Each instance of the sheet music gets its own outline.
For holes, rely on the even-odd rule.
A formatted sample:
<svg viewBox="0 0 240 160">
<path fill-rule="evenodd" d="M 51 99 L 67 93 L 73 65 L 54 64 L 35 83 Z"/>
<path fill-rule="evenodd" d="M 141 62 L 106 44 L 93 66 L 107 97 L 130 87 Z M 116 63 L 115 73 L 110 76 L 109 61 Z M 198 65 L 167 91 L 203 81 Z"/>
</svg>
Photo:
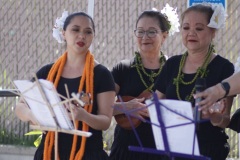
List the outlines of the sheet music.
<svg viewBox="0 0 240 160">
<path fill-rule="evenodd" d="M 195 133 L 195 124 L 193 123 L 186 125 L 182 125 L 180 124 L 185 124 L 191 122 L 190 119 L 193 120 L 193 116 L 191 104 L 190 102 L 175 100 L 168 100 L 164 99 L 166 100 L 159 100 L 160 104 L 162 104 L 172 110 L 185 116 L 189 119 L 187 119 L 171 111 L 166 109 L 165 107 L 161 106 L 160 107 L 161 110 L 163 123 L 165 124 L 165 127 L 176 126 L 174 125 L 181 125 L 175 127 L 169 128 L 166 129 L 168 140 L 169 147 L 171 152 L 175 152 L 180 153 L 192 155 L 193 147 L 193 143 L 194 145 L 194 155 L 200 155 L 199 150 L 197 138 L 196 136 L 194 137 Z M 148 108 L 149 113 L 151 122 L 158 125 L 159 126 L 152 125 L 152 128 L 154 136 L 155 143 L 158 150 L 165 150 L 163 142 L 163 139 L 161 130 L 159 122 L 157 117 L 157 113 L 155 105 L 151 100 L 146 100 L 146 104 L 150 105 Z M 195 137 L 195 142 L 194 144 L 194 139 Z"/>
<path fill-rule="evenodd" d="M 36 118 L 40 124 L 41 125 L 49 127 L 57 127 L 58 125 L 56 124 L 52 114 L 51 113 L 47 105 L 47 103 L 42 96 L 42 95 L 36 82 L 32 82 L 28 80 L 15 80 L 14 83 L 19 90 L 22 94 L 24 99 L 25 99 L 33 113 Z M 67 112 L 64 106 L 60 103 L 58 102 L 61 102 L 60 98 L 56 93 L 54 85 L 49 81 L 41 79 L 40 78 L 39 82 L 47 98 L 49 103 L 53 108 L 54 113 L 56 116 L 57 122 L 61 128 L 66 129 L 72 129 L 74 128 L 72 123 L 70 119 L 67 114 Z"/>
</svg>

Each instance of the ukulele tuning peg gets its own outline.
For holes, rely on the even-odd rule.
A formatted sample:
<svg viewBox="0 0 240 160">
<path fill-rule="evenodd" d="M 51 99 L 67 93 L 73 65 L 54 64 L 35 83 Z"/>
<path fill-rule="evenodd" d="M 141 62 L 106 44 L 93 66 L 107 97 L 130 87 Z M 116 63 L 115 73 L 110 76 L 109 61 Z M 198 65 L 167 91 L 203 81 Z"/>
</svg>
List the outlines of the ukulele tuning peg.
<svg viewBox="0 0 240 160">
<path fill-rule="evenodd" d="M 85 92 L 83 91 L 79 92 L 81 93 L 77 93 L 79 94 L 79 98 L 83 97 L 85 94 Z"/>
<path fill-rule="evenodd" d="M 88 92 L 88 97 L 91 98 L 91 94 L 89 93 Z"/>
</svg>

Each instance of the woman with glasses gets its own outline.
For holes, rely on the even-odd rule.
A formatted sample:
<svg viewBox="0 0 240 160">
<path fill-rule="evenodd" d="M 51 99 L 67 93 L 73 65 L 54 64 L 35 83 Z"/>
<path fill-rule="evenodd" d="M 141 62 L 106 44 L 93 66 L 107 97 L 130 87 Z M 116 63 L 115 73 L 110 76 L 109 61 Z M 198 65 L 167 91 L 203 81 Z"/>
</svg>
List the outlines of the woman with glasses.
<svg viewBox="0 0 240 160">
<path fill-rule="evenodd" d="M 115 102 L 114 113 L 115 118 L 118 123 L 115 128 L 114 141 L 111 149 L 110 160 L 159 160 L 164 158 L 165 156 L 131 151 L 127 148 L 130 146 L 140 146 L 139 142 L 131 127 L 131 125 L 126 116 L 123 112 L 129 110 L 143 108 L 142 110 L 138 110 L 130 114 L 142 120 L 134 119 L 139 122 L 133 124 L 143 147 L 152 148 L 156 148 L 150 123 L 142 123 L 142 121 L 149 120 L 149 116 L 146 108 L 145 108 L 144 100 L 150 96 L 153 91 L 155 81 L 160 73 L 165 62 L 165 57 L 161 51 L 161 48 L 168 35 L 169 30 L 171 26 L 166 16 L 158 11 L 154 11 L 144 11 L 138 18 L 136 24 L 136 30 L 134 31 L 139 51 L 135 52 L 135 57 L 130 60 L 123 60 L 112 69 L 112 74 L 115 81 L 115 87 L 117 95 L 121 96 L 122 99 L 126 98 L 126 102 Z M 125 117 L 126 121 L 120 121 L 121 117 Z"/>
</svg>

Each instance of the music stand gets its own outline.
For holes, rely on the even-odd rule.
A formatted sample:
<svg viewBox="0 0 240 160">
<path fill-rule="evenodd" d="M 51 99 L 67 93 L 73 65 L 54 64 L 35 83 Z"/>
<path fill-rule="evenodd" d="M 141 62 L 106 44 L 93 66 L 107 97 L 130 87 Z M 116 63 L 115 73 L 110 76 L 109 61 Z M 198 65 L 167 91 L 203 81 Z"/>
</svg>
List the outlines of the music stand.
<svg viewBox="0 0 240 160">
<path fill-rule="evenodd" d="M 139 146 L 128 146 L 129 150 L 137 152 L 143 152 L 147 153 L 165 155 L 169 157 L 171 159 L 175 159 L 173 158 L 177 157 L 202 160 L 210 160 L 210 158 L 208 157 L 202 156 L 199 154 L 195 155 L 195 146 L 198 144 L 195 140 L 197 136 L 196 133 L 197 125 L 207 120 L 205 120 L 197 121 L 193 119 L 191 119 L 182 114 L 177 112 L 160 102 L 156 94 L 154 92 L 153 96 L 152 103 L 143 108 L 128 110 L 121 109 L 122 112 L 125 113 L 129 120 L 132 127 L 134 133 L 139 144 Z M 153 126 L 157 126 L 161 133 L 162 134 L 162 138 L 164 149 L 148 148 L 147 148 L 143 146 L 141 141 L 136 130 L 132 124 L 130 117 L 131 116 L 140 119 L 140 118 L 132 114 L 132 113 L 137 111 L 138 110 L 145 109 L 151 105 L 155 103 L 155 107 L 157 116 L 157 120 L 159 124 L 152 123 L 151 121 L 146 120 L 146 124 L 147 122 Z M 193 125 L 191 124 L 195 124 L 194 126 L 193 141 L 192 148 L 192 152 L 188 154 L 174 151 L 171 148 L 169 144 L 167 129 L 177 127 L 188 125 Z M 162 109 L 159 108 L 162 107 L 166 109 L 174 114 L 178 115 L 185 119 L 189 120 L 189 122 L 184 124 L 175 125 L 166 127 L 161 115 L 162 115 Z"/>
<path fill-rule="evenodd" d="M 80 103 L 81 103 L 79 99 L 73 93 L 72 96 L 74 97 L 70 98 L 68 94 L 68 97 L 68 98 L 58 94 L 54 87 L 53 83 L 43 79 L 39 80 L 35 77 L 35 83 L 28 80 L 17 80 L 13 83 L 16 88 L 20 91 L 16 94 L 23 98 L 23 99 L 32 111 L 37 121 L 38 125 L 30 125 L 30 128 L 45 131 L 51 131 L 55 133 L 55 146 L 58 146 L 58 132 L 70 134 L 87 137 L 89 137 L 93 134 L 90 132 L 78 130 L 76 127 L 75 121 L 73 121 L 74 127 L 72 124 L 71 120 L 68 116 L 68 114 L 63 104 L 67 103 L 71 106 L 71 101 L 75 100 Z M 54 149 L 55 160 L 59 159 L 58 158 L 58 147 L 54 147 Z M 67 94 L 69 93 L 67 87 L 65 85 Z M 60 100 L 60 97 L 63 98 L 63 101 Z M 71 108 L 70 108 L 71 114 L 73 114 Z M 41 110 L 44 112 L 39 112 Z"/>
</svg>

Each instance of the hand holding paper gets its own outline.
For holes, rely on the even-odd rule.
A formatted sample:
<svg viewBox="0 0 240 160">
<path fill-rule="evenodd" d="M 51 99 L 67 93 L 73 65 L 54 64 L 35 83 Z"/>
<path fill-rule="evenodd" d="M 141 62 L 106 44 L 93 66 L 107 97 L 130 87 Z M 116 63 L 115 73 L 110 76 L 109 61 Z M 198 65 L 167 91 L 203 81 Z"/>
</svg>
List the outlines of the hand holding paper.
<svg viewBox="0 0 240 160">
<path fill-rule="evenodd" d="M 89 137 L 92 134 L 89 132 L 85 132 L 77 130 L 75 130 L 67 111 L 62 102 L 56 91 L 54 86 L 52 82 L 45 80 L 41 79 L 34 82 L 32 82 L 28 80 L 15 80 L 14 83 L 21 93 L 21 95 L 27 103 L 31 110 L 33 114 L 36 118 L 39 123 L 40 126 L 35 126 L 34 128 L 40 129 L 55 130 L 62 132 L 73 134 L 76 134 Z"/>
</svg>

